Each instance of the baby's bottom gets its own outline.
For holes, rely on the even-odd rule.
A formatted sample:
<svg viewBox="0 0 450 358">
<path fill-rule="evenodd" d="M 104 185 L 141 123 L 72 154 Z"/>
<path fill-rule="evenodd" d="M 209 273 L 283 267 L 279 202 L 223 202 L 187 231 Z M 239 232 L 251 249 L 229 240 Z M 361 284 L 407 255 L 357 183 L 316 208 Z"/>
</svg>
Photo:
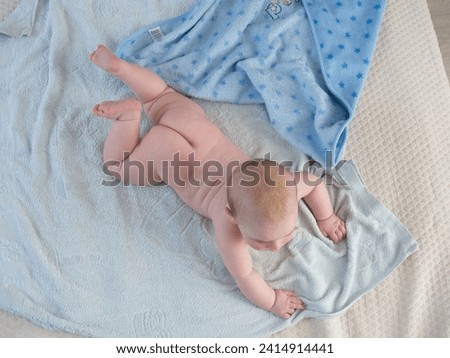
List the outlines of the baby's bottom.
<svg viewBox="0 0 450 358">
<path fill-rule="evenodd" d="M 169 89 L 164 81 L 151 71 L 119 59 L 109 50 L 105 46 L 100 46 L 90 57 L 91 61 L 101 68 L 123 81 L 133 92 L 140 101 L 132 99 L 114 102 L 104 102 L 94 107 L 93 112 L 102 117 L 115 119 L 104 145 L 103 155 L 105 166 L 112 175 L 125 182 L 136 185 L 153 185 L 163 182 L 172 185 L 179 180 L 188 180 L 191 173 L 189 166 L 173 166 L 170 162 L 175 159 L 181 162 L 188 163 L 193 153 L 200 154 L 212 145 L 211 139 L 205 138 L 205 128 L 210 134 L 217 133 L 208 138 L 213 138 L 219 135 L 218 129 L 202 115 L 192 116 L 188 110 L 193 108 L 193 102 Z M 161 110 L 162 115 L 156 115 L 154 127 L 140 140 L 140 122 L 142 105 L 146 111 L 150 112 L 153 105 L 163 97 L 174 96 L 175 107 L 167 102 L 167 108 L 176 107 L 171 110 Z"/>
</svg>

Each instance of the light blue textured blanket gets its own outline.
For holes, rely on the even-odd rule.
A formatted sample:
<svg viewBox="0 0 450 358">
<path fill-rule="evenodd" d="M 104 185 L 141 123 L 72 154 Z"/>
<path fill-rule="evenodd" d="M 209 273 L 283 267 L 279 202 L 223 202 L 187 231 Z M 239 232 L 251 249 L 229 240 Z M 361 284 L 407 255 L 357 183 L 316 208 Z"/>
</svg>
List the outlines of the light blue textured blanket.
<svg viewBox="0 0 450 358">
<path fill-rule="evenodd" d="M 339 1 L 317 0 L 313 1 L 287 0 L 207 0 L 197 2 L 191 10 L 175 18 L 149 25 L 125 39 L 117 51 L 120 57 L 153 69 L 171 85 L 178 90 L 198 98 L 244 104 L 255 103 L 265 104 L 271 124 L 284 138 L 324 165 L 327 163 L 327 151 L 333 165 L 341 158 L 347 135 L 347 127 L 352 117 L 368 71 L 386 4 L 386 0 L 366 1 L 343 0 Z"/>
<path fill-rule="evenodd" d="M 34 28 L 28 38 L 13 38 L 0 35 L 0 182 L 0 309 L 20 315 L 48 329 L 64 330 L 88 336 L 119 337 L 254 337 L 270 335 L 306 317 L 328 317 L 344 311 L 357 299 L 377 285 L 416 249 L 416 243 L 397 219 L 368 193 L 358 176 L 354 164 L 348 163 L 338 170 L 351 189 L 329 186 L 331 197 L 339 215 L 347 220 L 348 239 L 336 246 L 322 236 L 308 210 L 301 203 L 301 229 L 289 246 L 277 253 L 252 252 L 256 268 L 273 287 L 296 290 L 309 307 L 286 321 L 256 307 L 244 298 L 225 268 L 214 242 L 214 232 L 211 222 L 187 208 L 169 187 L 148 188 L 111 186 L 111 178 L 102 171 L 101 150 L 111 122 L 91 116 L 90 109 L 94 104 L 107 99 L 119 99 L 132 96 L 123 85 L 94 66 L 86 58 L 99 42 L 113 47 L 123 38 L 146 24 L 186 12 L 194 1 L 149 1 L 115 0 L 83 1 L 61 0 L 57 1 L 39 1 Z M 280 161 L 291 160 L 300 168 L 308 159 L 274 132 L 261 105 L 236 105 L 199 101 L 209 116 L 238 145 L 257 158 L 270 152 L 272 159 Z"/>
</svg>

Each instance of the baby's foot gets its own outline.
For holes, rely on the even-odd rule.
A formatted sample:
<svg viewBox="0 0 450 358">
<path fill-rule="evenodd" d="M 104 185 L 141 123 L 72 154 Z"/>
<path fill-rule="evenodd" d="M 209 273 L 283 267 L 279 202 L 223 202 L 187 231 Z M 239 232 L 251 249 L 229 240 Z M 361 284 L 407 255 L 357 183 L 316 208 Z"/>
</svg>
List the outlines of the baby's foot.
<svg viewBox="0 0 450 358">
<path fill-rule="evenodd" d="M 96 115 L 100 117 L 111 119 L 115 119 L 125 121 L 140 119 L 141 113 L 141 104 L 138 100 L 134 99 L 126 99 L 128 100 L 112 101 L 106 101 L 93 107 L 92 112 Z"/>
<path fill-rule="evenodd" d="M 122 60 L 115 56 L 110 49 L 103 45 L 98 45 L 95 51 L 89 55 L 89 59 L 96 65 L 106 71 L 110 73 L 114 74 L 120 71 L 121 64 Z"/>
</svg>

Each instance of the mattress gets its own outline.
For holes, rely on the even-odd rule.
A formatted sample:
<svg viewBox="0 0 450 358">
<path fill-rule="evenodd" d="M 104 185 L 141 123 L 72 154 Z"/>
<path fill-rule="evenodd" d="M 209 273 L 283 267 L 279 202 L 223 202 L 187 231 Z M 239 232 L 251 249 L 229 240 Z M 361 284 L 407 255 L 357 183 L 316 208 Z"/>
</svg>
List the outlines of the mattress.
<svg viewBox="0 0 450 358">
<path fill-rule="evenodd" d="M 413 235 L 419 244 L 420 250 L 409 258 L 393 273 L 379 285 L 360 299 L 345 314 L 327 320 L 305 319 L 293 326 L 274 335 L 274 337 L 450 337 L 449 276 L 450 240 L 450 194 L 449 187 L 450 169 L 446 164 L 450 158 L 450 88 L 444 69 L 436 37 L 425 0 L 389 1 L 372 65 L 353 121 L 350 126 L 349 135 L 344 157 L 356 163 L 367 188 L 397 216 Z M 0 337 L 69 337 L 74 335 L 69 333 L 45 330 L 21 318 L 6 312 L 0 312 Z M 219 106 L 217 116 L 227 116 L 226 106 Z"/>
</svg>

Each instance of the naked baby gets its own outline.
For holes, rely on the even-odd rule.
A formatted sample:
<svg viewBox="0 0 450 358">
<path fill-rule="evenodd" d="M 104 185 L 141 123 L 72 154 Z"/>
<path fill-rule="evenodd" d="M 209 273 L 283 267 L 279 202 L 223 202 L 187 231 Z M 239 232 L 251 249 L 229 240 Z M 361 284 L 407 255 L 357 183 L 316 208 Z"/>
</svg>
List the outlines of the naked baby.
<svg viewBox="0 0 450 358">
<path fill-rule="evenodd" d="M 136 185 L 155 185 L 165 182 L 178 194 L 185 203 L 202 215 L 211 219 L 214 225 L 216 242 L 225 265 L 245 297 L 258 306 L 287 320 L 296 310 L 305 309 L 305 305 L 294 291 L 280 289 L 272 289 L 253 268 L 249 247 L 258 250 L 277 250 L 292 240 L 298 217 L 298 200 L 303 199 L 311 210 L 322 233 L 336 243 L 345 238 L 346 232 L 345 223 L 335 214 L 326 188 L 319 178 L 306 172 L 293 173 L 271 161 L 265 160 L 254 160 L 228 140 L 206 116 L 202 108 L 193 101 L 172 89 L 159 77 L 149 70 L 119 59 L 106 46 L 100 45 L 89 57 L 93 63 L 125 83 L 137 98 L 98 104 L 91 110 L 98 116 L 114 120 L 104 145 L 103 157 L 105 165 L 111 175 L 122 181 Z M 153 122 L 152 128 L 140 139 L 140 122 L 142 109 Z M 212 175 L 208 163 L 222 167 Z"/>
</svg>

